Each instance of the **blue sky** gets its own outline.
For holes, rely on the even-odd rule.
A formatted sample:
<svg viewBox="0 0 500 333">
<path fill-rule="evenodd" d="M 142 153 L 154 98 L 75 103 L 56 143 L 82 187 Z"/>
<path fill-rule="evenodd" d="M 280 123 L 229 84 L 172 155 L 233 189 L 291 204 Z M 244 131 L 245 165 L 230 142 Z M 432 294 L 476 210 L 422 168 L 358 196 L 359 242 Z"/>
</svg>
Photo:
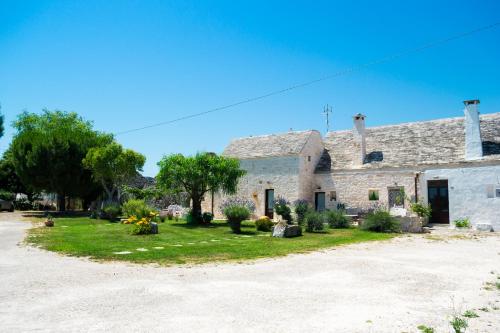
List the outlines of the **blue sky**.
<svg viewBox="0 0 500 333">
<path fill-rule="evenodd" d="M 500 1 L 385 1 L 381 2 L 285 1 L 61 1 L 0 1 L 0 103 L 8 125 L 21 111 L 40 112 L 43 108 L 73 111 L 94 122 L 95 128 L 114 133 L 203 111 L 337 72 L 342 69 L 478 27 L 500 21 Z M 346 129 L 352 126 L 352 115 L 358 112 L 367 114 L 367 126 L 458 116 L 462 115 L 462 100 L 480 98 L 482 113 L 500 112 L 500 27 L 357 72 L 242 106 L 169 125 L 117 136 L 119 142 L 146 155 L 145 175 L 155 176 L 157 170 L 156 163 L 165 154 L 177 152 L 192 154 L 198 151 L 221 151 L 231 138 L 306 129 L 325 130 L 325 120 L 321 113 L 325 103 L 333 106 L 333 129 Z M 14 130 L 7 126 L 5 137 L 0 139 L 0 152 L 8 147 Z"/>
</svg>

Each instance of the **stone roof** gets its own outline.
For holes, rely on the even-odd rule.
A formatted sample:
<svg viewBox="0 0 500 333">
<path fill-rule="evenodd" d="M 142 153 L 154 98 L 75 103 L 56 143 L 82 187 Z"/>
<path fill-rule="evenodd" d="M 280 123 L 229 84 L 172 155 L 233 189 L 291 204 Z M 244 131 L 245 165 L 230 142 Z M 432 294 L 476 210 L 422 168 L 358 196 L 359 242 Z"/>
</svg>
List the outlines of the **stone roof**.
<svg viewBox="0 0 500 333">
<path fill-rule="evenodd" d="M 314 130 L 308 130 L 306 131 L 291 131 L 286 133 L 269 135 L 245 137 L 247 138 L 233 139 L 223 152 L 223 155 L 243 159 L 271 157 L 281 156 L 298 155 L 301 151 L 313 132 L 319 133 Z"/>
<path fill-rule="evenodd" d="M 355 166 L 354 159 L 359 155 L 355 153 L 355 143 L 352 130 L 331 132 L 324 138 L 325 150 L 317 166 L 316 171 L 328 171 L 338 169 L 369 169 L 387 167 L 406 167 L 428 165 L 436 165 L 465 162 L 465 140 L 464 117 L 419 122 L 407 123 L 395 125 L 366 128 L 366 135 L 367 155 L 363 166 Z M 500 113 L 480 115 L 480 122 L 484 160 L 500 160 Z"/>
</svg>

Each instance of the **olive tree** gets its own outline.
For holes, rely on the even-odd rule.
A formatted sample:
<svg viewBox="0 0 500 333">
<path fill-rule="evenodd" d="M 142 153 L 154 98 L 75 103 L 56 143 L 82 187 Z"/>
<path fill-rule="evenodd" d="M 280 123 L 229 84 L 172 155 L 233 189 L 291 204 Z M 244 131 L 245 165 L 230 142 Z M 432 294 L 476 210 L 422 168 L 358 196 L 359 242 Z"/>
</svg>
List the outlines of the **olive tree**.
<svg viewBox="0 0 500 333">
<path fill-rule="evenodd" d="M 119 143 L 113 142 L 104 146 L 92 148 L 88 151 L 86 156 L 83 161 L 84 166 L 88 169 L 92 171 L 93 178 L 101 184 L 107 195 L 107 201 L 113 201 L 115 194 L 119 203 L 121 199 L 121 190 L 123 185 L 140 171 L 141 171 L 146 159 L 145 156 L 130 149 L 124 149 Z"/>
<path fill-rule="evenodd" d="M 182 191 L 186 192 L 190 196 L 193 219 L 197 222 L 201 222 L 201 203 L 206 193 L 221 191 L 227 194 L 234 194 L 237 189 L 238 180 L 245 174 L 244 170 L 240 169 L 240 165 L 237 159 L 221 156 L 211 153 L 198 153 L 193 156 L 184 156 L 181 154 L 175 154 L 166 156 L 158 163 L 160 170 L 157 179 L 159 185 L 169 190 Z"/>
</svg>

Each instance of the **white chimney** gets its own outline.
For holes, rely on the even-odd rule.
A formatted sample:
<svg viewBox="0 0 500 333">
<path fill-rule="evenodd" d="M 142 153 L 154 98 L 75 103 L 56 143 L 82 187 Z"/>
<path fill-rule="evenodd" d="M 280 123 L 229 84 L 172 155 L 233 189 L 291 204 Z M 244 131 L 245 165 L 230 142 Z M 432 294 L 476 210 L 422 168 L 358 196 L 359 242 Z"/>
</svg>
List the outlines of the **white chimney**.
<svg viewBox="0 0 500 333">
<path fill-rule="evenodd" d="M 480 128 L 480 123 L 478 107 L 480 100 L 468 100 L 464 101 L 465 107 L 464 111 L 465 117 L 464 125 L 465 131 L 465 159 L 470 160 L 481 159 L 483 156 L 482 144 Z"/>
<path fill-rule="evenodd" d="M 354 128 L 353 132 L 354 134 L 354 138 L 357 156 L 354 160 L 356 165 L 363 165 L 365 161 L 366 155 L 366 141 L 365 118 L 366 118 L 363 114 L 359 113 L 353 117 L 354 123 Z"/>
</svg>

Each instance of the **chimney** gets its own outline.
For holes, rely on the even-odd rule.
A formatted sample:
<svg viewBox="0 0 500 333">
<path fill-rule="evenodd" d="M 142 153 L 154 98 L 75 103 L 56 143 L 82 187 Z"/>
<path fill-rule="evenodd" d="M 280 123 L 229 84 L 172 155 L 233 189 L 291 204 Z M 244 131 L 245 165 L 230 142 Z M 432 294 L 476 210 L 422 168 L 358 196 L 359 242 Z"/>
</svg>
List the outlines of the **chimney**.
<svg viewBox="0 0 500 333">
<path fill-rule="evenodd" d="M 479 100 L 468 100 L 464 101 L 465 109 L 464 108 L 465 119 L 464 123 L 465 133 L 465 160 L 472 160 L 481 159 L 483 156 L 482 144 L 480 128 L 480 121 L 479 117 L 478 106 L 480 102 Z"/>
<path fill-rule="evenodd" d="M 366 118 L 363 114 L 359 113 L 353 117 L 354 123 L 354 129 L 353 131 L 356 150 L 357 157 L 354 160 L 355 165 L 363 165 L 365 161 L 366 155 L 366 142 L 365 119 Z"/>
</svg>

